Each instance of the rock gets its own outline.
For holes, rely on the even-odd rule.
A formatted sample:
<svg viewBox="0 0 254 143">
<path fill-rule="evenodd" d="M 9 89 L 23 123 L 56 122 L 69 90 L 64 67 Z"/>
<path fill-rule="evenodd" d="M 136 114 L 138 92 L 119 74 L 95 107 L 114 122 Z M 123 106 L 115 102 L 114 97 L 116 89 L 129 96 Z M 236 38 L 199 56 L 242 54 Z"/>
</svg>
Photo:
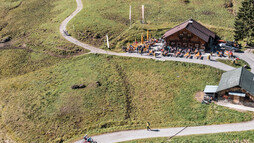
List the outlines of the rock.
<svg viewBox="0 0 254 143">
<path fill-rule="evenodd" d="M 224 7 L 227 8 L 232 8 L 234 6 L 232 0 L 228 0 L 228 1 L 224 3 Z"/>
<path fill-rule="evenodd" d="M 70 87 L 73 89 L 87 88 L 86 87 L 86 85 L 82 84 L 80 85 L 74 85 Z"/>
<path fill-rule="evenodd" d="M 96 83 L 98 87 L 102 85 L 101 84 L 99 81 L 96 81 Z"/>
<path fill-rule="evenodd" d="M 78 89 L 79 87 L 79 85 L 74 85 L 70 87 L 73 89 Z"/>
<path fill-rule="evenodd" d="M 85 88 L 87 86 L 83 84 L 82 84 L 78 86 L 80 87 L 78 88 Z"/>
<path fill-rule="evenodd" d="M 0 40 L 0 43 L 4 43 L 10 41 L 11 39 L 11 37 L 9 36 L 5 36 L 7 37 L 2 38 L 2 40 Z"/>
</svg>

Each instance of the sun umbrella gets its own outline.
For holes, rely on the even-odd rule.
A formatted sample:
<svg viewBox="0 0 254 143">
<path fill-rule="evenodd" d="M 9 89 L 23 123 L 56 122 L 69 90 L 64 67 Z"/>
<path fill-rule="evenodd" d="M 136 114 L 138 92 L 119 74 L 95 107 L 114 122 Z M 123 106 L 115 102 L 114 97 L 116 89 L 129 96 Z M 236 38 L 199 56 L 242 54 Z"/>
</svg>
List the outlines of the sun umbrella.
<svg viewBox="0 0 254 143">
<path fill-rule="evenodd" d="M 147 42 L 149 39 L 149 30 L 147 30 Z"/>
<path fill-rule="evenodd" d="M 141 38 L 141 44 L 145 43 L 144 42 L 144 39 L 142 38 L 144 38 L 142 33 Z"/>
</svg>

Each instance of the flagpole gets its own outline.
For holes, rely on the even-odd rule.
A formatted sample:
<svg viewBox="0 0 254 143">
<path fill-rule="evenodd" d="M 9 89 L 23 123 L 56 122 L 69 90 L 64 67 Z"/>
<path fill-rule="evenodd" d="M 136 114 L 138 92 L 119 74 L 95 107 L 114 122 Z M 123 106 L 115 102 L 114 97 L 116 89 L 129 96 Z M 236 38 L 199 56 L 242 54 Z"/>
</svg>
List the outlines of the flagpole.
<svg viewBox="0 0 254 143">
<path fill-rule="evenodd" d="M 108 50 L 110 48 L 109 45 L 109 40 L 108 35 L 106 35 L 107 43 Z"/>
<path fill-rule="evenodd" d="M 142 6 L 142 24 L 146 23 L 145 22 L 145 16 L 144 11 L 145 9 L 143 4 Z"/>
</svg>

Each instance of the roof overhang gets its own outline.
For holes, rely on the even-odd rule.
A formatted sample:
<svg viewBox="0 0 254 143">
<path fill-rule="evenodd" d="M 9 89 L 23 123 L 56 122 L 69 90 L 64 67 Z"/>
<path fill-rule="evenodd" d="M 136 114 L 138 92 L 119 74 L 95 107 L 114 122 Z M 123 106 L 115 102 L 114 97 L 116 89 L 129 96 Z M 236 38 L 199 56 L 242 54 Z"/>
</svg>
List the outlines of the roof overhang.
<svg viewBox="0 0 254 143">
<path fill-rule="evenodd" d="M 211 94 L 213 94 L 217 92 L 217 90 L 218 86 L 212 85 L 207 85 L 204 90 L 204 93 Z"/>
</svg>

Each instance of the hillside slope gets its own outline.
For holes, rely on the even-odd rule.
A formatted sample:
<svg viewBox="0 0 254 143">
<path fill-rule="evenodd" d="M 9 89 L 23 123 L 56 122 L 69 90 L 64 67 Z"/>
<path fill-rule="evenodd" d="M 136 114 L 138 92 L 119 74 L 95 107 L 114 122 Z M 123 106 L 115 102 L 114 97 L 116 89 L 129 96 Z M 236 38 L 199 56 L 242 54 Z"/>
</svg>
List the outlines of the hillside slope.
<svg viewBox="0 0 254 143">
<path fill-rule="evenodd" d="M 0 39 L 8 36 L 12 38 L 11 47 L 19 47 L 26 48 L 56 56 L 72 55 L 83 51 L 83 49 L 79 48 L 73 44 L 70 43 L 60 36 L 58 29 L 60 24 L 69 14 L 75 10 L 76 5 L 75 1 L 59 0 L 50 0 L 46 1 L 32 0 L 14 0 L 12 1 L 0 0 L 1 5 L 0 8 L 0 19 L 1 17 L 0 26 Z"/>
<path fill-rule="evenodd" d="M 137 1 L 115 0 L 114 1 L 110 0 L 83 0 L 84 8 L 69 24 L 69 30 L 77 39 L 94 45 L 100 47 L 105 47 L 105 35 L 108 34 L 110 38 L 111 47 L 116 48 L 115 51 L 120 51 L 120 47 L 126 43 L 134 41 L 136 37 L 139 40 L 142 32 L 146 36 L 146 29 L 152 30 L 150 32 L 155 38 L 163 35 L 168 29 L 181 23 L 192 17 L 193 19 L 197 20 L 215 32 L 224 39 L 233 40 L 233 32 L 234 18 L 238 8 L 241 4 L 242 0 L 238 1 L 234 0 L 191 0 L 190 3 L 185 3 L 184 0 L 172 0 L 168 1 L 162 0 L 141 0 Z M 147 24 L 143 25 L 140 24 L 141 16 L 141 5 L 145 4 L 145 17 Z M 129 6 L 132 6 L 132 26 L 129 30 L 130 23 L 129 18 Z M 225 4 L 231 1 L 233 3 L 233 7 L 225 8 Z"/>
<path fill-rule="evenodd" d="M 50 66 L 62 61 L 67 60 L 62 58 L 64 58 L 82 54 L 88 51 L 66 41 L 60 34 L 59 31 L 59 26 L 62 21 L 70 14 L 74 11 L 76 7 L 76 1 L 60 0 L 50 0 L 46 1 L 34 0 L 14 0 L 10 1 L 4 0 L 0 0 L 0 41 L 7 37 L 11 37 L 12 41 L 5 43 L 0 43 L 0 79 L 5 79 L 11 77 L 13 77 L 34 71 L 46 66 Z"/>
<path fill-rule="evenodd" d="M 120 130 L 144 128 L 146 121 L 150 121 L 153 127 L 161 127 L 190 126 L 225 123 L 246 121 L 251 119 L 251 114 L 247 113 L 242 113 L 214 105 L 211 106 L 203 105 L 194 100 L 193 95 L 198 91 L 202 91 L 206 84 L 218 84 L 222 71 L 206 66 L 193 64 L 174 62 L 161 62 L 150 60 L 99 55 L 93 55 L 91 54 L 75 58 L 71 62 L 67 61 L 41 70 L 14 78 L 0 81 L 0 85 L 1 121 L 10 135 L 18 142 L 59 142 L 64 141 L 78 135 L 82 135 L 86 133 L 95 134 L 115 131 Z M 83 89 L 73 90 L 70 86 L 84 84 L 88 87 Z M 96 81 L 100 82 L 101 86 L 96 85 Z"/>
</svg>

